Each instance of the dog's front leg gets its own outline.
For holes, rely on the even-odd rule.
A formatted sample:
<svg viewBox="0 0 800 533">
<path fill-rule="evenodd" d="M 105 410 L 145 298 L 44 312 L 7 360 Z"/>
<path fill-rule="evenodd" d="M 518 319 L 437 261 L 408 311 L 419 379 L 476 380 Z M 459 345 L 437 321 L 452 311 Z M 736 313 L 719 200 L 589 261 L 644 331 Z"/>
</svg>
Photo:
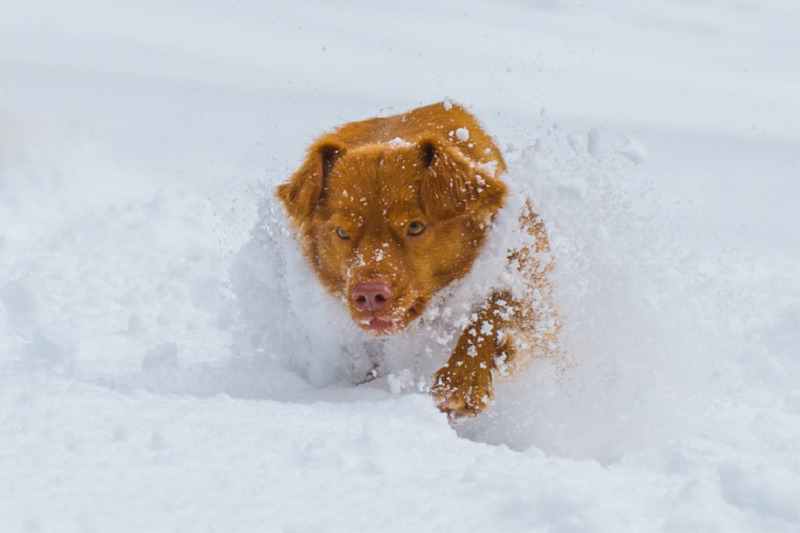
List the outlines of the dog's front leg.
<svg viewBox="0 0 800 533">
<path fill-rule="evenodd" d="M 511 356 L 511 344 L 504 334 L 504 327 L 515 313 L 516 306 L 507 295 L 496 295 L 467 327 L 461 335 L 454 350 L 445 366 L 436 372 L 431 392 L 440 410 L 446 413 L 451 421 L 466 417 L 472 417 L 485 410 L 494 396 L 492 377 L 492 372 L 500 361 L 508 360 Z"/>
</svg>

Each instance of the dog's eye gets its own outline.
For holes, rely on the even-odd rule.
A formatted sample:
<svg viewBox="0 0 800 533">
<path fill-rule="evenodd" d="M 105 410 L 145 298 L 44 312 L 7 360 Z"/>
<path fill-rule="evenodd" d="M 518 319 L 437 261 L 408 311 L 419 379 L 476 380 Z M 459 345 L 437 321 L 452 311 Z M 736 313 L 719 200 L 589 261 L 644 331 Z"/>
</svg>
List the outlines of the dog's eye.
<svg viewBox="0 0 800 533">
<path fill-rule="evenodd" d="M 338 237 L 344 240 L 349 240 L 350 238 L 346 231 L 342 228 L 338 228 L 335 230 Z"/>
<path fill-rule="evenodd" d="M 425 224 L 420 221 L 414 221 L 409 224 L 407 231 L 408 236 L 417 236 L 423 233 L 426 228 Z"/>
</svg>

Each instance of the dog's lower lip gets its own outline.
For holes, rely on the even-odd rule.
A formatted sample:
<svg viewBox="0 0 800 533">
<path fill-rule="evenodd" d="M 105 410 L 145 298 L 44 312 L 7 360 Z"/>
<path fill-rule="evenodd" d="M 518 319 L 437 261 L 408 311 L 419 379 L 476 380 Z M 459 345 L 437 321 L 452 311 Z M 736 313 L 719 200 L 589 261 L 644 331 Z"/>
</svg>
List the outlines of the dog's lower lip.
<svg viewBox="0 0 800 533">
<path fill-rule="evenodd" d="M 417 300 L 408 308 L 403 316 L 390 319 L 374 316 L 363 321 L 362 324 L 366 325 L 368 330 L 372 331 L 379 334 L 389 334 L 398 328 L 398 324 L 405 323 L 414 319 L 422 313 L 416 308 L 419 304 L 419 300 Z"/>
<path fill-rule="evenodd" d="M 394 327 L 394 322 L 393 322 L 379 318 L 372 318 L 369 322 L 369 329 L 378 331 L 383 332 L 390 329 Z"/>
</svg>

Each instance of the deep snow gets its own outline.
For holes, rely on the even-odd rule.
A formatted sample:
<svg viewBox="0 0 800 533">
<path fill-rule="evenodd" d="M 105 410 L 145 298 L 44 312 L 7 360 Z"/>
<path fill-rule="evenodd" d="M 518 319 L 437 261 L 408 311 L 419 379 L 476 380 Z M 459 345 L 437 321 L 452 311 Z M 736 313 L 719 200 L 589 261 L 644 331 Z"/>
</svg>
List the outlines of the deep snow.
<svg viewBox="0 0 800 533">
<path fill-rule="evenodd" d="M 218 4 L 207 2 L 76 2 L 5 2 L 0 11 L 0 531 L 797 531 L 800 521 L 800 6 L 782 2 L 615 2 L 584 6 L 555 1 L 514 2 Z M 364 347 L 307 273 L 268 198 L 271 188 L 292 171 L 313 136 L 344 121 L 395 113 L 447 97 L 468 105 L 505 150 L 511 181 L 528 188 L 548 227 L 557 262 L 556 297 L 565 320 L 561 358 L 537 360 L 521 378 L 501 386 L 490 412 L 452 429 L 422 389 L 435 356 L 382 348 L 394 362 L 386 377 L 352 388 L 341 364 Z M 254 243 L 270 243 L 261 262 Z M 289 329 L 269 328 L 278 317 Z M 279 232 L 266 239 L 265 224 Z"/>
</svg>

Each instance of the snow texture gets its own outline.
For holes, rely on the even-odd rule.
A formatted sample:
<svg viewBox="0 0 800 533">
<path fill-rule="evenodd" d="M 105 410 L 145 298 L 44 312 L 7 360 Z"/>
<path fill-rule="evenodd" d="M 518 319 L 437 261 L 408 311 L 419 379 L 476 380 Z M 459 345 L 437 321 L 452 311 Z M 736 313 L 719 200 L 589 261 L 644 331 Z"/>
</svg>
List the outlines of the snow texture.
<svg viewBox="0 0 800 533">
<path fill-rule="evenodd" d="M 800 243 L 800 6 L 779 0 L 693 3 L 612 1 L 579 5 L 557 1 L 210 3 L 9 0 L 0 11 L 0 531 L 797 531 L 800 527 Z M 271 191 L 295 170 L 312 138 L 344 122 L 393 114 L 438 101 L 452 103 L 467 104 L 503 148 L 512 195 L 472 273 L 439 296 L 409 331 L 386 340 L 365 338 L 339 301 L 326 295 L 302 258 Z M 558 356 L 537 358 L 520 377 L 499 384 L 490 411 L 452 427 L 425 391 L 456 340 L 452 332 L 494 288 L 514 286 L 504 262 L 504 248 L 522 239 L 512 222 L 526 197 L 543 217 L 552 245 L 554 296 L 564 323 Z M 452 135 L 467 141 L 471 132 L 457 128 Z"/>
</svg>

